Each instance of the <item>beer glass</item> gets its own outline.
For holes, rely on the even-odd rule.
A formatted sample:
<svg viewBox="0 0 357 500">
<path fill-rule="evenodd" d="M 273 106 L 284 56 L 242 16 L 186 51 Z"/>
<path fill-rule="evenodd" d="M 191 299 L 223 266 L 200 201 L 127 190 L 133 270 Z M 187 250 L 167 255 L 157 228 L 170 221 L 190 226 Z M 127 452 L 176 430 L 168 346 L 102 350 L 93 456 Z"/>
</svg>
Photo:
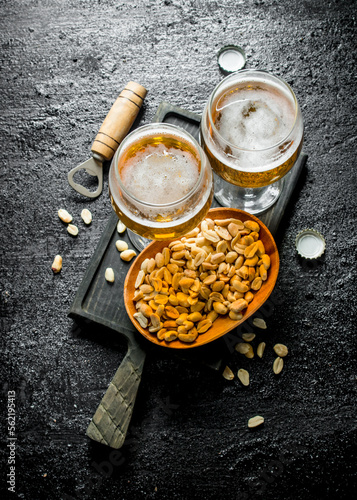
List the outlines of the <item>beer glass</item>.
<svg viewBox="0 0 357 500">
<path fill-rule="evenodd" d="M 241 209 L 254 214 L 262 213 L 276 202 L 282 190 L 283 178 L 293 166 L 301 151 L 303 140 L 303 122 L 300 108 L 293 90 L 284 80 L 266 71 L 249 69 L 237 71 L 225 78 L 215 87 L 208 100 L 202 116 L 200 132 L 201 143 L 215 173 L 215 197 L 222 206 Z"/>
<path fill-rule="evenodd" d="M 199 224 L 210 208 L 213 197 L 213 174 L 208 160 L 200 145 L 188 132 L 171 124 L 153 123 L 141 127 L 132 132 L 124 139 L 113 157 L 109 174 L 109 188 L 111 204 L 121 221 L 130 229 L 129 237 L 134 246 L 141 251 L 152 240 L 167 240 L 181 237 Z"/>
</svg>

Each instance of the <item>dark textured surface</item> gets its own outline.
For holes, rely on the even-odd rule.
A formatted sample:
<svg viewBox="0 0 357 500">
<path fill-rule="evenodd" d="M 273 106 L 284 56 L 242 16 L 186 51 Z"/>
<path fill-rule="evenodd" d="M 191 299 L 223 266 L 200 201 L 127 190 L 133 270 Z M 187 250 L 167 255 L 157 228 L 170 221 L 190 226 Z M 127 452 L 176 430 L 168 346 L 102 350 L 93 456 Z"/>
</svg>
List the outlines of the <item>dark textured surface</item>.
<svg viewBox="0 0 357 500">
<path fill-rule="evenodd" d="M 356 102 L 355 89 L 356 3 L 351 1 L 259 1 L 215 2 L 175 0 L 139 2 L 53 0 L 0 2 L 1 78 L 1 209 L 2 227 L 1 254 L 1 492 L 6 490 L 8 466 L 7 391 L 16 390 L 16 492 L 8 498 L 41 499 L 84 498 L 123 499 L 253 498 L 280 499 L 350 498 L 356 487 L 356 408 L 355 275 L 356 245 L 355 218 L 356 176 L 355 172 Z M 273 299 L 276 307 L 264 310 L 269 329 L 257 336 L 268 344 L 263 360 L 249 360 L 234 352 L 228 362 L 235 373 L 241 367 L 250 369 L 251 386 L 244 389 L 236 378 L 230 383 L 214 372 L 153 353 L 147 359 L 127 442 L 117 453 L 88 441 L 85 429 L 127 349 L 123 341 L 110 332 L 96 328 L 80 331 L 66 314 L 112 210 L 105 194 L 93 201 L 81 199 L 67 184 L 67 171 L 88 157 L 91 142 L 114 99 L 129 80 L 136 80 L 149 90 L 140 123 L 149 123 L 162 99 L 200 114 L 211 89 L 221 78 L 216 62 L 216 52 L 224 43 L 242 44 L 247 54 L 247 66 L 267 69 L 285 78 L 293 87 L 300 102 L 305 122 L 305 151 L 310 155 L 300 191 L 294 198 L 277 239 L 282 265 Z M 296 255 L 294 244 L 297 231 L 311 226 L 323 232 L 328 246 L 324 258 L 314 266 L 304 264 Z M 280 377 L 272 375 L 272 346 L 280 341 L 291 349 Z M 77 238 L 70 238 L 56 214 L 61 206 L 71 211 L 81 231 Z M 257 414 L 265 416 L 264 427 L 252 432 L 247 429 L 247 419 Z M 50 268 L 55 253 L 62 253 L 64 260 L 62 274 L 54 276 Z M 93 224 L 86 228 L 78 215 L 85 206 L 93 212 Z"/>
</svg>

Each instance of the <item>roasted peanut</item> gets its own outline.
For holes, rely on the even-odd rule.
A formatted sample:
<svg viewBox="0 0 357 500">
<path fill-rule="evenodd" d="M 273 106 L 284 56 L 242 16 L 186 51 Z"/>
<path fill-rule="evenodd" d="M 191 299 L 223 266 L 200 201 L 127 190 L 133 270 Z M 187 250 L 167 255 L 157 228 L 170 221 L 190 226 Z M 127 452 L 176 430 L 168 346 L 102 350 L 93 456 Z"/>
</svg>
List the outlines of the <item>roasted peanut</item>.
<svg viewBox="0 0 357 500">
<path fill-rule="evenodd" d="M 163 305 L 167 304 L 168 300 L 168 296 L 163 294 L 159 294 L 154 297 L 154 301 L 158 304 L 163 304 Z"/>
<path fill-rule="evenodd" d="M 137 276 L 135 283 L 135 288 L 139 288 L 143 283 L 145 276 L 145 272 L 142 270 L 140 270 Z"/>
<path fill-rule="evenodd" d="M 228 230 L 228 229 L 222 226 L 216 226 L 215 228 L 215 232 L 219 235 L 218 236 L 224 240 L 230 241 L 232 238 L 232 236 Z"/>
<path fill-rule="evenodd" d="M 264 266 L 263 263 L 261 266 L 260 264 L 259 271 L 260 277 L 261 277 L 263 281 L 267 280 L 267 276 L 268 276 L 267 270 Z"/>
<path fill-rule="evenodd" d="M 240 353 L 242 354 L 246 354 L 250 349 L 251 348 L 250 344 L 246 343 L 239 343 L 235 346 L 235 350 Z"/>
<path fill-rule="evenodd" d="M 248 307 L 248 304 L 246 300 L 242 299 L 239 299 L 230 304 L 232 305 L 230 305 L 229 309 L 235 313 L 239 313 L 240 312 L 247 307 Z"/>
<path fill-rule="evenodd" d="M 254 295 L 251 291 L 247 291 L 244 296 L 244 299 L 249 303 L 253 300 L 254 296 Z"/>
<path fill-rule="evenodd" d="M 207 314 L 206 319 L 207 320 L 211 321 L 212 325 L 213 323 L 216 319 L 217 319 L 219 315 L 213 310 L 211 311 Z"/>
<path fill-rule="evenodd" d="M 241 313 L 236 313 L 230 310 L 229 313 L 229 318 L 235 321 L 241 320 L 243 318 L 243 314 Z"/>
<path fill-rule="evenodd" d="M 176 320 L 176 324 L 179 325 L 183 325 L 183 324 L 187 319 L 188 313 L 184 313 L 180 314 L 178 318 Z"/>
<path fill-rule="evenodd" d="M 67 210 L 63 209 L 59 209 L 58 211 L 58 215 L 61 220 L 66 223 L 68 223 L 72 222 L 73 218 L 71 214 L 69 214 Z"/>
<path fill-rule="evenodd" d="M 271 260 L 269 256 L 270 255 L 264 254 L 261 256 L 262 264 L 267 270 L 269 269 L 271 264 Z"/>
<path fill-rule="evenodd" d="M 265 342 L 261 342 L 261 344 L 260 342 L 257 348 L 257 355 L 261 358 L 262 358 L 266 345 L 266 343 Z"/>
<path fill-rule="evenodd" d="M 175 330 L 168 330 L 170 331 L 166 331 L 164 335 L 164 339 L 166 342 L 170 342 L 174 340 L 178 337 L 178 332 Z"/>
<path fill-rule="evenodd" d="M 221 315 L 223 315 L 227 313 L 228 311 L 228 309 L 223 303 L 219 302 L 215 301 L 217 302 L 213 302 L 213 307 L 214 311 Z"/>
<path fill-rule="evenodd" d="M 87 225 L 91 224 L 92 220 L 92 216 L 91 212 L 87 209 L 83 209 L 81 212 L 81 217 L 85 224 Z"/>
<path fill-rule="evenodd" d="M 187 320 L 193 322 L 197 322 L 201 320 L 202 320 L 202 314 L 199 312 L 197 311 L 192 313 L 187 316 Z"/>
<path fill-rule="evenodd" d="M 249 288 L 249 287 L 240 281 L 238 280 L 234 280 L 232 284 L 233 288 L 239 292 L 241 293 L 245 293 L 248 292 Z"/>
<path fill-rule="evenodd" d="M 178 336 L 179 340 L 183 341 L 184 342 L 194 342 L 196 339 L 198 335 L 198 331 L 194 328 L 192 330 L 186 333 L 179 333 Z"/>
<path fill-rule="evenodd" d="M 60 272 L 62 268 L 62 258 L 60 255 L 56 255 L 53 262 L 51 267 L 53 272 L 55 273 L 55 274 Z"/>
<path fill-rule="evenodd" d="M 165 260 L 163 254 L 160 252 L 159 252 L 155 255 L 155 259 L 156 265 L 159 269 L 160 268 L 164 266 Z"/>
<path fill-rule="evenodd" d="M 169 329 L 177 328 L 177 324 L 175 320 L 166 320 L 165 322 L 164 320 L 163 327 L 166 328 L 171 328 Z"/>
<path fill-rule="evenodd" d="M 260 229 L 259 224 L 254 221 L 250 220 L 244 222 L 244 226 L 249 229 L 253 232 L 258 232 L 259 234 Z"/>
<path fill-rule="evenodd" d="M 215 274 L 212 274 L 208 276 L 203 280 L 203 284 L 207 286 L 207 285 L 211 285 L 212 284 L 216 281 L 217 277 Z"/>
<path fill-rule="evenodd" d="M 114 272 L 112 268 L 107 268 L 105 271 L 105 277 L 106 281 L 113 283 L 115 279 L 114 274 Z"/>
<path fill-rule="evenodd" d="M 199 334 L 206 332 L 212 325 L 212 321 L 208 320 L 210 319 L 206 319 L 199 322 L 198 322 L 197 326 L 197 330 Z"/>
<path fill-rule="evenodd" d="M 127 261 L 133 260 L 131 259 L 137 255 L 135 251 L 133 250 L 127 249 L 129 250 L 125 250 L 120 253 L 120 257 L 123 261 Z"/>
<path fill-rule="evenodd" d="M 226 257 L 224 253 L 223 252 L 219 252 L 212 255 L 211 259 L 211 263 L 215 265 L 218 264 L 219 264 L 224 261 Z"/>
<path fill-rule="evenodd" d="M 150 318 L 150 317 L 153 313 L 153 309 L 146 303 L 145 302 L 141 302 L 139 305 L 139 310 L 145 317 Z"/>
<path fill-rule="evenodd" d="M 165 312 L 166 316 L 173 319 L 177 319 L 179 317 L 179 313 L 175 307 L 171 306 L 166 306 L 165 308 Z"/>
<path fill-rule="evenodd" d="M 77 226 L 76 226 L 72 224 L 68 224 L 67 228 L 67 232 L 72 236 L 77 236 L 79 231 Z"/>
<path fill-rule="evenodd" d="M 224 378 L 228 380 L 232 380 L 234 379 L 234 375 L 231 369 L 227 366 L 226 366 L 222 374 Z"/>
<path fill-rule="evenodd" d="M 260 258 L 256 255 L 254 255 L 254 257 L 246 259 L 244 262 L 245 267 L 246 266 L 249 266 L 254 267 L 257 263 L 259 259 Z"/>
<path fill-rule="evenodd" d="M 117 230 L 119 234 L 121 234 L 125 232 L 126 228 L 125 224 L 120 220 L 119 220 L 117 224 Z"/>
<path fill-rule="evenodd" d="M 142 262 L 135 284 L 134 299 L 142 324 L 146 318 L 149 331 L 156 334 L 158 339 L 170 342 L 177 339 L 183 342 L 194 342 L 197 336 L 206 333 L 219 316 L 229 315 L 230 320 L 238 321 L 243 318 L 243 312 L 254 298 L 254 291 L 258 291 L 267 278 L 270 265 L 270 256 L 266 254 L 264 245 L 259 238 L 259 225 L 254 221 L 240 221 L 236 219 L 217 220 L 205 219 L 200 226 L 181 239 L 172 241 L 154 256 Z M 247 357 L 254 357 L 254 350 L 248 346 L 245 353 Z"/>
<path fill-rule="evenodd" d="M 150 320 L 152 325 L 155 329 L 157 327 L 161 324 L 160 320 L 160 318 L 157 314 L 153 313 L 150 316 Z"/>
<path fill-rule="evenodd" d="M 164 264 L 166 267 L 169 263 L 171 255 L 170 249 L 167 247 L 165 247 L 162 252 L 164 259 Z"/>
<path fill-rule="evenodd" d="M 118 251 L 121 252 L 122 252 L 128 249 L 128 245 L 125 241 L 121 240 L 117 240 L 115 244 Z"/>
<path fill-rule="evenodd" d="M 160 330 L 161 328 L 162 330 L 163 325 L 160 321 L 155 327 L 152 323 L 151 326 L 148 327 L 148 329 L 150 333 L 154 333 Z"/>
<path fill-rule="evenodd" d="M 262 285 L 262 278 L 260 277 L 258 277 L 254 279 L 251 284 L 251 289 L 256 291 L 260 289 Z"/>
<path fill-rule="evenodd" d="M 138 313 L 134 313 L 133 316 L 139 323 L 143 328 L 146 328 L 148 325 L 148 319 L 140 312 L 136 312 Z"/>
<path fill-rule="evenodd" d="M 167 329 L 165 328 L 161 328 L 157 333 L 157 337 L 160 341 L 164 340 L 165 335 L 167 331 Z"/>
<path fill-rule="evenodd" d="M 154 289 L 151 285 L 145 284 L 143 284 L 139 286 L 139 288 L 143 293 L 144 294 L 150 294 Z"/>
<path fill-rule="evenodd" d="M 288 349 L 285 345 L 281 344 L 275 344 L 273 348 L 275 352 L 278 356 L 282 358 L 286 356 L 288 353 Z"/>
</svg>

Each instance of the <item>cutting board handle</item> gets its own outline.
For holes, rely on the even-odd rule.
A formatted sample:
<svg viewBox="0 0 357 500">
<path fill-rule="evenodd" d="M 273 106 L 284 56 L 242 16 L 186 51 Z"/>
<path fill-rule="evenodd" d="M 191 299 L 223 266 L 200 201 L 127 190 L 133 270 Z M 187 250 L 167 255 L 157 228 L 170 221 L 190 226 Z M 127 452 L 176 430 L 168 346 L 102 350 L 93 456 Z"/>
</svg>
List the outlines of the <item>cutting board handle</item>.
<svg viewBox="0 0 357 500">
<path fill-rule="evenodd" d="M 129 345 L 129 349 L 113 378 L 87 429 L 87 434 L 91 439 L 116 449 L 120 448 L 124 443 L 126 435 L 131 418 L 138 389 L 140 382 L 146 354 L 138 345 Z"/>
<path fill-rule="evenodd" d="M 141 107 L 147 91 L 143 86 L 132 81 L 127 84 L 125 88 L 120 94 L 113 105 L 102 124 L 100 129 L 92 145 L 91 150 L 94 156 L 101 160 L 110 160 L 113 156 L 120 143 L 129 131 Z"/>
</svg>

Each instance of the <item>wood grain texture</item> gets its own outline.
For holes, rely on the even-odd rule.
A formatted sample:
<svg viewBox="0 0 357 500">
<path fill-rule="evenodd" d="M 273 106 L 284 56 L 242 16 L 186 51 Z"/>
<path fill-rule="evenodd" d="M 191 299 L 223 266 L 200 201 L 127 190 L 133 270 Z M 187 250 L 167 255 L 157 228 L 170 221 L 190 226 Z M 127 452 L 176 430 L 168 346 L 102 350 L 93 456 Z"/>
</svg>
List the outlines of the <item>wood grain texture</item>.
<svg viewBox="0 0 357 500">
<path fill-rule="evenodd" d="M 132 415 L 144 364 L 145 354 L 139 346 L 131 344 L 127 353 L 110 383 L 108 388 L 97 409 L 87 429 L 87 436 L 93 440 L 116 449 L 120 448 L 124 443 Z"/>
<path fill-rule="evenodd" d="M 97 154 L 105 160 L 109 161 L 112 157 L 123 139 L 129 132 L 143 104 L 147 91 L 143 86 L 135 82 L 129 82 L 122 91 L 114 103 L 103 122 L 93 143 L 91 149 L 92 153 Z"/>
</svg>

